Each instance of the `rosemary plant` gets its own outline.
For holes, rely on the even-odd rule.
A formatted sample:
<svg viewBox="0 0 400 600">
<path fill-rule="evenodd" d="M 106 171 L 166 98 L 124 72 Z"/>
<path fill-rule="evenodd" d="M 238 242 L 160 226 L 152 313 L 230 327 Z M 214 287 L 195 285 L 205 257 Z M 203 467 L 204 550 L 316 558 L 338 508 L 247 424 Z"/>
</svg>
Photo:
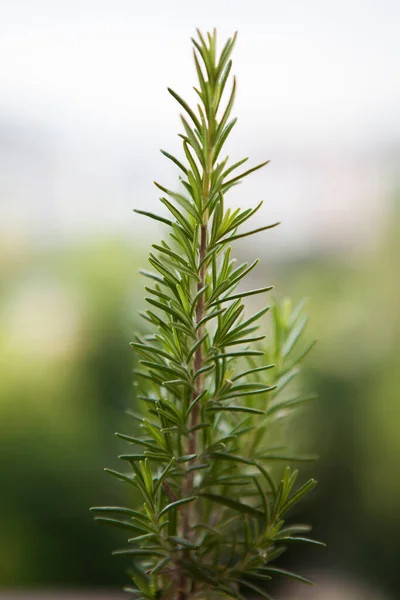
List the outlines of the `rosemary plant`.
<svg viewBox="0 0 400 600">
<path fill-rule="evenodd" d="M 238 287 L 259 262 L 237 264 L 231 257 L 231 244 L 236 240 L 276 227 L 277 223 L 242 232 L 241 227 L 260 209 L 261 203 L 254 208 L 232 210 L 225 207 L 225 194 L 250 174 L 266 165 L 268 161 L 238 173 L 247 158 L 230 165 L 223 155 L 224 145 L 237 120 L 230 118 L 236 91 L 235 78 L 227 100 L 223 101 L 231 72 L 231 54 L 237 35 L 228 40 L 218 57 L 215 31 L 204 38 L 200 32 L 193 41 L 199 103 L 194 110 L 174 90 L 168 90 L 184 110 L 182 135 L 184 162 L 162 151 L 180 170 L 181 191 L 172 191 L 156 183 L 170 217 L 139 210 L 135 211 L 165 225 L 169 240 L 154 245 L 149 260 L 154 272 L 142 271 L 150 283 L 147 289 L 149 309 L 141 315 L 152 329 L 149 335 L 137 336 L 132 345 L 140 359 L 140 369 L 135 371 L 139 399 L 143 402 L 143 412 L 130 414 L 139 424 L 141 434 L 115 434 L 138 449 L 118 457 L 132 469 L 128 474 L 106 469 L 110 474 L 128 484 L 142 500 L 139 507 L 94 507 L 98 521 L 129 530 L 128 547 L 113 553 L 132 557 L 132 586 L 127 588 L 136 598 L 181 600 L 226 597 L 241 599 L 246 592 L 269 598 L 264 586 L 277 572 L 304 581 L 308 580 L 274 566 L 274 561 L 291 542 L 319 543 L 304 537 L 307 525 L 286 525 L 286 514 L 316 483 L 313 479 L 294 490 L 297 473 L 287 466 L 282 474 L 274 465 L 303 458 L 286 455 L 272 445 L 274 426 L 291 410 L 313 398 L 287 395 L 298 364 L 308 350 L 299 340 L 306 324 L 302 306 L 292 312 L 290 303 L 275 304 L 272 311 L 273 330 L 266 343 L 258 327 L 268 309 L 267 305 L 252 316 L 244 316 L 244 298 L 268 292 L 272 286 L 239 292 Z"/>
</svg>

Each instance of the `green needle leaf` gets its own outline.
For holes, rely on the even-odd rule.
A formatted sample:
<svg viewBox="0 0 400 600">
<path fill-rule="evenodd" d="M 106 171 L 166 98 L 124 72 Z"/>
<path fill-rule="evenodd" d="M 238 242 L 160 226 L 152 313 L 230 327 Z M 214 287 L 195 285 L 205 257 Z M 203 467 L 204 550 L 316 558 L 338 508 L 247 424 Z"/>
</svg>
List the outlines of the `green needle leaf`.
<svg viewBox="0 0 400 600">
<path fill-rule="evenodd" d="M 161 517 L 162 516 L 168 512 L 172 510 L 190 502 L 192 502 L 197 499 L 197 496 L 193 496 L 191 497 L 185 498 L 172 502 L 162 509 L 159 516 Z"/>
<path fill-rule="evenodd" d="M 95 521 L 105 524 L 113 526 L 118 528 L 132 530 L 139 530 L 146 531 L 146 530 L 132 523 L 115 519 L 103 517 L 95 517 Z"/>
<path fill-rule="evenodd" d="M 137 209 L 134 209 L 134 212 L 141 215 L 147 216 L 153 219 L 168 225 L 172 227 L 172 221 L 166 218 L 151 212 Z"/>
<path fill-rule="evenodd" d="M 193 111 L 192 110 L 186 102 L 175 92 L 170 88 L 168 86 L 168 92 L 173 96 L 189 115 L 194 123 L 198 130 L 199 131 L 201 130 L 201 126 L 200 122 Z"/>
<path fill-rule="evenodd" d="M 316 585 L 312 581 L 304 577 L 287 570 L 276 567 L 263 567 L 262 571 L 265 572 L 282 575 L 286 576 L 294 580 L 295 580 L 311 585 Z"/>
<path fill-rule="evenodd" d="M 231 499 L 227 497 L 221 496 L 214 494 L 205 493 L 201 493 L 198 495 L 218 504 L 225 506 L 243 514 L 247 514 L 258 517 L 264 517 L 263 512 L 253 507 Z"/>
<path fill-rule="evenodd" d="M 223 244 L 237 240 L 246 237 L 253 235 L 257 233 L 271 229 L 281 224 L 279 223 L 281 222 L 277 222 L 263 227 L 261 227 L 251 231 L 240 234 L 237 234 L 221 240 L 217 240 L 216 244 Z"/>
<path fill-rule="evenodd" d="M 179 546 L 184 547 L 182 548 L 193 549 L 198 548 L 198 546 L 183 538 L 176 536 L 170 536 L 169 535 L 168 540 Z"/>
<path fill-rule="evenodd" d="M 240 412 L 254 414 L 259 414 L 263 415 L 266 413 L 262 410 L 250 407 L 242 406 L 236 406 L 232 405 L 228 406 L 218 406 L 213 405 L 213 406 L 208 407 L 208 410 L 219 411 L 236 412 Z"/>
<path fill-rule="evenodd" d="M 184 165 L 175 157 L 167 152 L 163 150 L 160 150 L 160 152 L 175 164 L 183 171 L 186 176 L 188 172 L 188 171 Z"/>
<path fill-rule="evenodd" d="M 140 558 L 143 557 L 151 557 L 164 556 L 163 552 L 154 550 L 138 549 L 127 548 L 129 549 L 124 549 L 113 551 L 112 554 L 116 556 L 132 556 Z"/>
<path fill-rule="evenodd" d="M 294 537 L 288 536 L 284 536 L 286 537 L 281 537 L 275 538 L 280 541 L 285 541 L 302 542 L 309 543 L 315 545 L 326 547 L 326 544 L 322 542 L 308 538 L 295 536 Z"/>
</svg>

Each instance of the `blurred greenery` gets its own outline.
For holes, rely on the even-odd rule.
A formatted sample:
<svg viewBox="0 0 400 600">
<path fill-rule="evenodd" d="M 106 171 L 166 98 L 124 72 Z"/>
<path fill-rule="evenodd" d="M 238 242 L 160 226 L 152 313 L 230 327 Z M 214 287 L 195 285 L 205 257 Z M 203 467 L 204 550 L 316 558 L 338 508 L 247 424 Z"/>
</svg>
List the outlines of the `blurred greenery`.
<svg viewBox="0 0 400 600">
<path fill-rule="evenodd" d="M 126 491 L 122 485 L 120 491 L 103 472 L 103 467 L 115 465 L 118 443 L 113 431 L 130 427 L 123 410 L 134 402 L 131 377 L 133 356 L 130 344 L 143 294 L 137 271 L 145 262 L 143 250 L 115 239 L 94 240 L 69 246 L 38 251 L 5 241 L 0 264 L 0 351 L 2 370 L 0 381 L 0 582 L 1 586 L 120 586 L 122 564 L 109 556 L 119 534 L 94 524 L 87 508 L 94 504 L 119 502 Z M 293 551 L 287 562 L 310 569 L 340 569 L 396 594 L 399 583 L 397 542 L 400 534 L 400 479 L 397 472 L 400 458 L 400 327 L 398 258 L 400 254 L 400 214 L 394 209 L 379 249 L 311 256 L 273 264 L 276 287 L 284 295 L 293 295 L 295 301 L 309 295 L 310 336 L 321 340 L 308 360 L 307 385 L 319 394 L 319 402 L 304 409 L 294 423 L 294 434 L 302 448 L 319 452 L 320 461 L 310 467 L 312 475 L 316 473 L 321 483 L 299 517 L 315 524 L 315 537 L 329 542 L 325 552 Z"/>
<path fill-rule="evenodd" d="M 2 281 L 0 349 L 3 367 L 0 382 L 0 452 L 1 492 L 0 581 L 3 586 L 70 584 L 109 584 L 118 580 L 119 568 L 109 557 L 110 535 L 93 524 L 87 508 L 107 494 L 107 479 L 102 469 L 116 455 L 113 435 L 125 408 L 131 401 L 131 378 L 132 356 L 128 343 L 134 328 L 135 298 L 131 283 L 137 270 L 135 251 L 113 240 L 69 249 L 22 256 L 14 261 L 14 268 L 3 264 Z"/>
<path fill-rule="evenodd" d="M 399 580 L 398 567 L 398 541 L 400 534 L 400 482 L 399 473 L 400 453 L 400 281 L 398 263 L 400 252 L 400 203 L 396 202 L 378 247 L 365 252 L 311 258 L 307 262 L 288 265 L 285 276 L 290 282 L 289 289 L 310 296 L 311 334 L 320 339 L 313 356 L 308 362 L 308 378 L 320 399 L 304 411 L 302 419 L 296 422 L 296 434 L 319 452 L 320 460 L 311 469 L 319 481 L 318 491 L 301 517 L 315 524 L 315 535 L 328 543 L 327 551 L 312 556 L 322 570 L 338 570 L 364 580 L 398 597 Z M 303 565 L 308 566 L 309 557 L 305 556 Z"/>
</svg>

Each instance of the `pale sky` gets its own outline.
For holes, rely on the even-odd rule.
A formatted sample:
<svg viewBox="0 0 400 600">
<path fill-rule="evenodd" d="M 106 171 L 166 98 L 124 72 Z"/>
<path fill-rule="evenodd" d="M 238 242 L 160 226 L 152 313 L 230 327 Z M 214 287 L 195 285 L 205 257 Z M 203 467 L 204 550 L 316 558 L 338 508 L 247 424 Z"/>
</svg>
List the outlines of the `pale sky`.
<svg viewBox="0 0 400 600">
<path fill-rule="evenodd" d="M 220 42 L 236 30 L 240 31 L 233 57 L 239 88 L 234 112 L 239 116 L 229 151 L 235 159 L 250 155 L 252 164 L 272 158 L 271 165 L 248 184 L 245 201 L 254 204 L 265 197 L 267 208 L 263 219 L 285 221 L 281 246 L 302 236 L 305 245 L 312 239 L 327 240 L 346 224 L 355 240 L 365 227 L 375 229 L 376 210 L 392 184 L 385 165 L 378 163 L 374 154 L 398 144 L 400 137 L 400 34 L 400 2 L 396 0 L 204 0 L 200 2 L 189 0 L 0 0 L 0 127 L 19 140 L 17 145 L 0 139 L 0 199 L 5 205 L 2 215 L 3 223 L 55 237 L 66 229 L 85 233 L 98 226 L 108 230 L 132 227 L 132 208 L 155 205 L 158 196 L 151 183 L 154 178 L 172 185 L 177 175 L 158 152 L 159 147 L 180 153 L 178 106 L 165 89 L 169 85 L 190 101 L 194 97 L 195 71 L 192 63 L 190 38 L 198 25 L 203 31 L 217 26 Z M 236 200 L 243 201 L 242 191 Z"/>
<path fill-rule="evenodd" d="M 163 91 L 168 84 L 187 94 L 194 77 L 189 39 L 197 25 L 204 29 L 217 25 L 221 40 L 238 28 L 239 38 L 234 58 L 235 71 L 239 79 L 238 112 L 250 116 L 254 125 L 258 119 L 272 137 L 290 135 L 317 143 L 326 138 L 356 140 L 365 136 L 382 137 L 400 130 L 400 83 L 399 70 L 400 48 L 400 2 L 393 0 L 249 0 L 157 1 L 119 0 L 34 0 L 1 0 L 0 49 L 1 112 L 20 118 L 55 121 L 67 126 L 72 124 L 138 131 L 160 125 L 171 116 L 171 104 Z"/>
</svg>

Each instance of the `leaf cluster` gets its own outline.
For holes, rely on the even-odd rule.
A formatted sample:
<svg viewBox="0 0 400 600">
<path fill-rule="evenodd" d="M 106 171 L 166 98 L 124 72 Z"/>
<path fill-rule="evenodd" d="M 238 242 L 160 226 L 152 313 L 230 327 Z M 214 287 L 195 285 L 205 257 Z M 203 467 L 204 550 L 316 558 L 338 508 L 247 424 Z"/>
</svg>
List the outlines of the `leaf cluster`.
<svg viewBox="0 0 400 600">
<path fill-rule="evenodd" d="M 218 56 L 215 32 L 193 39 L 199 103 L 194 110 L 174 90 L 168 90 L 181 107 L 183 159 L 161 152 L 179 168 L 181 189 L 174 191 L 155 183 L 162 194 L 160 200 L 169 215 L 136 210 L 168 227 L 166 240 L 154 245 L 149 257 L 151 270 L 144 270 L 148 309 L 141 314 L 150 332 L 132 341 L 138 360 L 135 379 L 143 413 L 131 413 L 137 428 L 128 434 L 116 434 L 134 449 L 118 457 L 127 465 L 127 472 L 106 471 L 135 489 L 143 501 L 138 508 L 110 507 L 92 508 L 99 522 L 128 530 L 128 546 L 114 553 L 133 557 L 131 592 L 139 599 L 224 597 L 242 598 L 246 590 L 268 597 L 263 584 L 278 573 L 305 581 L 300 576 L 280 570 L 273 562 L 293 542 L 317 543 L 303 535 L 310 529 L 303 525 L 286 525 L 287 512 L 316 485 L 314 479 L 295 487 L 298 471 L 289 466 L 276 478 L 276 464 L 310 459 L 286 455 L 282 448 L 271 446 L 271 432 L 282 417 L 312 398 L 287 394 L 308 349 L 301 341 L 306 322 L 302 305 L 293 311 L 288 303 L 272 305 L 273 334 L 266 340 L 260 326 L 269 306 L 249 315 L 245 309 L 246 298 L 267 293 L 273 286 L 248 290 L 242 282 L 259 262 L 237 264 L 232 255 L 232 241 L 275 227 L 276 223 L 247 230 L 247 223 L 261 207 L 232 210 L 225 207 L 226 192 L 269 161 L 242 171 L 246 158 L 231 164 L 222 149 L 237 120 L 230 117 L 237 89 L 234 77 L 225 99 L 232 66 L 231 55 L 237 35 L 229 39 Z"/>
</svg>

